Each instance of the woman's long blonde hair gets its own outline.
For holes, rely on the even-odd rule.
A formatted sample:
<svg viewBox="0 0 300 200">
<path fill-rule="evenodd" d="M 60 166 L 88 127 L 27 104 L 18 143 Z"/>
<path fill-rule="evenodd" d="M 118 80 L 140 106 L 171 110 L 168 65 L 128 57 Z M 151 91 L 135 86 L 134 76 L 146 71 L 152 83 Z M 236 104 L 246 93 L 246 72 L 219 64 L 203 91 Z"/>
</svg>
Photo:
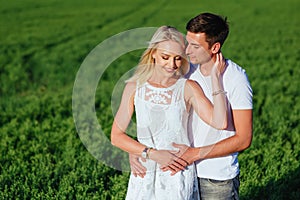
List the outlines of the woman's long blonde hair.
<svg viewBox="0 0 300 200">
<path fill-rule="evenodd" d="M 157 49 L 159 43 L 161 42 L 168 41 L 172 41 L 176 42 L 181 45 L 184 50 L 185 48 L 185 41 L 184 37 L 176 28 L 169 26 L 160 26 L 154 34 L 150 42 L 148 47 L 144 52 L 139 62 L 136 70 L 133 76 L 125 82 L 137 82 L 141 84 L 145 83 L 151 76 L 153 72 L 154 68 L 155 62 L 152 56 L 153 54 Z M 182 65 L 176 73 L 178 73 L 175 75 L 180 75 L 182 76 L 186 74 L 189 70 L 189 63 L 185 55 L 182 58 Z"/>
</svg>

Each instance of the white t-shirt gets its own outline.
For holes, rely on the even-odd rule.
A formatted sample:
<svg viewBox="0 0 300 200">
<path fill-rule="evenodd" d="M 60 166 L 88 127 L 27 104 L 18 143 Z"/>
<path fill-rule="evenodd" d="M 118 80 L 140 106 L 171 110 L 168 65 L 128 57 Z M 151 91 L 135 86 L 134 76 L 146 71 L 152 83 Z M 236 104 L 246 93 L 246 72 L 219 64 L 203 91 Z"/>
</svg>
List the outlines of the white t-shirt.
<svg viewBox="0 0 300 200">
<path fill-rule="evenodd" d="M 223 76 L 223 83 L 224 89 L 227 93 L 226 94 L 230 110 L 248 109 L 252 109 L 252 90 L 244 69 L 243 69 L 235 63 L 230 60 L 225 60 L 228 64 Z M 192 144 L 192 146 L 197 147 L 205 146 L 216 143 L 226 138 L 233 136 L 235 132 L 232 118 L 232 114 L 229 110 L 228 117 L 228 126 L 227 130 L 216 130 L 201 120 L 195 112 L 191 114 L 189 122 L 189 138 Z M 228 156 L 203 160 L 200 162 L 196 162 L 198 178 L 208 178 L 218 180 L 226 180 L 234 178 L 239 172 L 239 166 L 237 157 L 239 153 L 235 153 Z M 201 66 L 191 66 L 190 72 L 187 74 L 187 78 L 194 80 L 201 86 L 205 94 L 210 100 L 212 103 L 212 93 L 211 76 L 203 76 L 199 68 Z"/>
</svg>

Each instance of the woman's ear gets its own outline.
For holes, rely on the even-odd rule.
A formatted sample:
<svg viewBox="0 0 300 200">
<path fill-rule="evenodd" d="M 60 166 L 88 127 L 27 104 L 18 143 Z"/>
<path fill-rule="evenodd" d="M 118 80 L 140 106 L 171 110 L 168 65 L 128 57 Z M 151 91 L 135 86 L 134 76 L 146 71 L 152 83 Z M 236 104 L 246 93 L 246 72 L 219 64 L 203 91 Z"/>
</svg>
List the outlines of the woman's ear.
<svg viewBox="0 0 300 200">
<path fill-rule="evenodd" d="M 153 63 L 156 63 L 156 53 L 155 52 L 151 55 Z"/>
<path fill-rule="evenodd" d="M 151 56 L 155 61 L 156 58 L 156 53 L 154 51 Z"/>
<path fill-rule="evenodd" d="M 217 43 L 214 43 L 211 49 L 212 49 L 212 53 L 217 54 L 215 53 L 219 53 L 221 46 L 222 45 L 218 42 L 215 42 Z"/>
</svg>

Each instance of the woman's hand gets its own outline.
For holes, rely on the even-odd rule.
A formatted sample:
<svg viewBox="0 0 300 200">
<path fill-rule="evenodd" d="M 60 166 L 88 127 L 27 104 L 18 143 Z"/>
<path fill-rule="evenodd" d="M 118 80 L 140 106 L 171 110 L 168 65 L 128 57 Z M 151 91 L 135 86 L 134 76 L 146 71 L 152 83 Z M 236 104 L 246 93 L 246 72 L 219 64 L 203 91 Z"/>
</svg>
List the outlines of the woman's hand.
<svg viewBox="0 0 300 200">
<path fill-rule="evenodd" d="M 142 165 L 139 159 L 140 157 L 136 155 L 132 154 L 129 154 L 129 159 L 130 163 L 131 171 L 135 177 L 140 176 L 138 177 L 144 178 L 144 177 L 146 174 L 147 169 Z M 141 161 L 146 162 L 146 159 L 142 158 L 141 157 Z"/>
<path fill-rule="evenodd" d="M 220 52 L 216 54 L 216 60 L 213 66 L 211 73 L 211 75 L 216 75 L 218 77 L 225 71 L 226 67 L 226 62 L 221 52 Z"/>
</svg>

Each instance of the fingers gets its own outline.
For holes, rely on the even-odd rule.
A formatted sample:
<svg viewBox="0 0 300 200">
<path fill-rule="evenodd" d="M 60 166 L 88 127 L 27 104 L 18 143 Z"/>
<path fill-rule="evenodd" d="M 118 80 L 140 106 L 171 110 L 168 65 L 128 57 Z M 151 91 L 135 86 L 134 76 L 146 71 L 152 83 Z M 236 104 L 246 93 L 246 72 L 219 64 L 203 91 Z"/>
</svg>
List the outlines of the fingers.
<svg viewBox="0 0 300 200">
<path fill-rule="evenodd" d="M 216 63 L 219 67 L 221 69 L 224 67 L 225 63 L 225 61 L 221 52 L 219 53 L 217 53 L 216 56 Z"/>
<path fill-rule="evenodd" d="M 219 64 L 223 65 L 225 60 L 222 53 L 220 52 L 216 54 L 216 59 L 215 63 L 218 65 Z"/>
<path fill-rule="evenodd" d="M 147 169 L 140 163 L 139 158 L 140 157 L 130 154 L 129 157 L 131 171 L 135 177 L 140 176 L 142 178 L 146 175 L 146 171 Z M 147 160 L 143 159 L 141 160 L 144 162 Z"/>
<path fill-rule="evenodd" d="M 144 177 L 146 174 L 146 170 L 143 169 L 135 166 L 131 166 L 131 170 L 132 174 L 136 177 L 138 176 L 142 178 L 144 178 Z"/>
<path fill-rule="evenodd" d="M 181 155 L 185 153 L 187 150 L 188 148 L 189 147 L 183 144 L 172 143 L 172 145 L 176 148 L 180 150 L 176 153 L 174 153 L 176 156 L 181 157 Z"/>
<path fill-rule="evenodd" d="M 223 73 L 225 70 L 226 66 L 226 62 L 221 52 L 220 52 L 218 53 L 217 53 L 215 58 L 216 58 L 214 65 L 214 69 L 217 71 L 214 71 L 218 74 L 223 74 Z"/>
<path fill-rule="evenodd" d="M 186 149 L 186 145 L 174 143 L 173 141 L 172 146 L 174 147 L 178 149 L 180 150 L 177 152 L 177 153 Z"/>
<path fill-rule="evenodd" d="M 181 158 L 178 158 L 176 161 L 179 165 L 183 167 L 184 170 L 189 164 L 187 161 Z"/>
<path fill-rule="evenodd" d="M 181 170 L 176 170 L 170 166 L 167 166 L 159 168 L 164 172 L 169 171 L 171 171 L 171 175 L 173 175 L 177 173 L 177 172 Z"/>
<path fill-rule="evenodd" d="M 170 167 L 177 171 L 182 170 L 186 169 L 185 168 L 186 163 L 181 160 L 177 160 L 179 161 L 174 161 L 168 165 L 170 166 Z"/>
<path fill-rule="evenodd" d="M 226 68 L 226 63 L 225 59 L 222 54 L 221 52 L 220 55 L 221 67 L 220 72 L 221 74 L 224 73 L 224 72 Z"/>
<path fill-rule="evenodd" d="M 175 155 L 175 157 L 172 162 L 169 163 L 170 166 L 171 164 L 182 170 L 186 168 L 187 165 L 188 167 L 189 163 L 187 161 L 180 157 L 185 152 L 183 151 L 184 152 L 179 152 L 177 157 L 177 155 Z"/>
<path fill-rule="evenodd" d="M 173 142 L 172 145 L 173 147 L 178 148 L 180 149 L 181 145 Z"/>
<path fill-rule="evenodd" d="M 225 58 L 223 56 L 221 52 L 219 54 L 218 52 L 219 58 L 219 62 L 220 62 L 222 67 L 224 67 L 226 65 Z"/>
<path fill-rule="evenodd" d="M 223 58 L 222 53 L 218 53 L 218 57 L 220 58 L 218 58 L 220 63 L 223 64 Z"/>
<path fill-rule="evenodd" d="M 173 165 L 167 165 L 169 166 L 165 166 L 160 168 L 163 172 L 170 171 L 171 171 L 172 176 L 173 175 L 182 170 L 180 170 L 180 169 Z"/>
<path fill-rule="evenodd" d="M 177 159 L 172 161 L 166 166 L 165 165 L 160 167 L 162 171 L 166 171 L 168 170 L 172 172 L 172 174 L 174 174 L 178 172 L 178 171 L 185 170 L 188 165 L 188 161 L 187 163 L 185 160 L 178 158 Z"/>
<path fill-rule="evenodd" d="M 224 59 L 223 55 L 220 51 L 219 53 L 220 59 L 221 60 L 223 61 Z"/>
<path fill-rule="evenodd" d="M 172 164 L 171 164 L 167 166 L 161 167 L 160 169 L 165 172 L 167 171 L 171 171 L 171 174 L 170 175 L 172 176 L 179 172 L 180 171 L 186 169 L 181 167 L 183 166 L 181 166 L 175 163 L 174 163 Z"/>
<path fill-rule="evenodd" d="M 180 150 L 179 149 L 177 150 L 171 150 L 168 152 L 174 155 L 176 155 L 180 154 Z"/>
<path fill-rule="evenodd" d="M 216 55 L 216 60 L 215 62 L 217 65 L 220 61 L 220 54 L 218 52 Z"/>
<path fill-rule="evenodd" d="M 135 177 L 140 176 L 142 179 L 146 174 L 146 168 L 144 166 L 140 165 L 131 165 L 130 168 L 131 166 L 131 171 Z"/>
</svg>

